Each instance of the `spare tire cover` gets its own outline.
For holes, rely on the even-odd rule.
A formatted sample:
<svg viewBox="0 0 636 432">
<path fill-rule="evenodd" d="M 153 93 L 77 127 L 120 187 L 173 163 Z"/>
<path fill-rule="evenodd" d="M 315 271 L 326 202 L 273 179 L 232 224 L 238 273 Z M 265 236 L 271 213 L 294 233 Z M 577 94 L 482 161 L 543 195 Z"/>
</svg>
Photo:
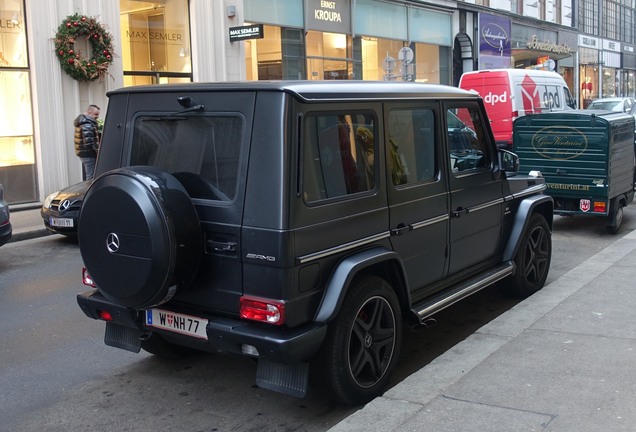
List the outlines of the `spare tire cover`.
<svg viewBox="0 0 636 432">
<path fill-rule="evenodd" d="M 175 295 L 177 290 L 185 290 L 194 281 L 202 253 L 202 240 L 200 224 L 193 203 L 182 185 L 171 175 L 151 167 L 124 167 L 97 177 L 88 190 L 83 201 L 78 226 L 78 236 L 80 251 L 84 264 L 100 292 L 113 303 L 132 308 L 147 308 L 167 301 Z"/>
</svg>

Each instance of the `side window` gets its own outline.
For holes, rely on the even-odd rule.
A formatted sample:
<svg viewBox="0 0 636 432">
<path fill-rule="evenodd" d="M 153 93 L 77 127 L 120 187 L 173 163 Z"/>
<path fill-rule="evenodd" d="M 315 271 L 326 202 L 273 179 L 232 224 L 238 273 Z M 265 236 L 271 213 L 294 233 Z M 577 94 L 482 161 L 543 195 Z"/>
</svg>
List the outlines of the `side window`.
<svg viewBox="0 0 636 432">
<path fill-rule="evenodd" d="M 447 136 L 449 152 L 449 161 L 452 172 L 456 174 L 490 167 L 487 136 L 483 128 L 483 123 L 481 113 L 478 109 L 477 104 L 473 106 L 459 107 L 447 110 Z"/>
<path fill-rule="evenodd" d="M 322 200 L 331 199 L 373 190 L 375 186 L 375 178 L 377 170 L 377 130 L 375 117 L 371 113 L 351 112 L 310 114 L 305 117 L 302 128 L 303 132 L 303 174 L 302 189 L 305 202 L 310 203 Z"/>
<path fill-rule="evenodd" d="M 571 94 L 568 88 L 567 87 L 563 87 L 564 95 L 566 103 L 567 106 L 571 108 L 576 109 L 576 101 L 574 97 Z"/>
<path fill-rule="evenodd" d="M 430 109 L 394 109 L 389 112 L 388 125 L 390 153 L 389 166 L 392 179 L 394 185 L 409 184 L 434 179 L 436 174 L 435 157 L 435 135 L 434 112 Z"/>
</svg>

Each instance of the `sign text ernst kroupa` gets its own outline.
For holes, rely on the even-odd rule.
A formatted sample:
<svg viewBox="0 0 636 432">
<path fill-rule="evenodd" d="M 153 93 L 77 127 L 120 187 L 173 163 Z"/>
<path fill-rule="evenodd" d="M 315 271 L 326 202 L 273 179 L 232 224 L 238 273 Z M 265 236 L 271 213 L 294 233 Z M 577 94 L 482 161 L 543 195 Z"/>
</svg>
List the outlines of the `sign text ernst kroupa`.
<svg viewBox="0 0 636 432">
<path fill-rule="evenodd" d="M 318 20 L 334 22 L 342 22 L 342 18 L 340 12 L 335 10 L 337 6 L 335 1 L 321 0 L 320 3 L 320 7 L 324 9 L 314 9 L 314 19 Z"/>
</svg>

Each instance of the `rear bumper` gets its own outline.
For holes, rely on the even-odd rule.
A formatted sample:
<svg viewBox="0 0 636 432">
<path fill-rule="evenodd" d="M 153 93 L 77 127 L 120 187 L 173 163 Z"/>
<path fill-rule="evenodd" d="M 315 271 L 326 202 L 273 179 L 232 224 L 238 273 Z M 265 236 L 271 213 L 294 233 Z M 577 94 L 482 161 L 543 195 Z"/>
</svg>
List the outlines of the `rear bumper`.
<svg viewBox="0 0 636 432">
<path fill-rule="evenodd" d="M 237 354 L 243 354 L 243 345 L 249 345 L 258 349 L 259 357 L 278 362 L 287 363 L 306 361 L 314 355 L 322 343 L 326 335 L 327 326 L 313 323 L 291 329 L 278 327 L 225 317 L 215 316 L 208 316 L 208 323 L 206 327 L 207 341 L 193 338 L 168 331 L 147 328 L 143 322 L 144 311 L 125 308 L 113 304 L 95 289 L 77 294 L 77 301 L 79 306 L 88 317 L 95 319 L 100 319 L 99 311 L 108 311 L 114 319 L 110 323 L 117 325 L 138 330 L 140 335 L 149 331 L 160 333 L 169 342 L 211 352 L 225 352 Z M 186 312 L 192 314 L 202 316 L 191 311 Z"/>
</svg>

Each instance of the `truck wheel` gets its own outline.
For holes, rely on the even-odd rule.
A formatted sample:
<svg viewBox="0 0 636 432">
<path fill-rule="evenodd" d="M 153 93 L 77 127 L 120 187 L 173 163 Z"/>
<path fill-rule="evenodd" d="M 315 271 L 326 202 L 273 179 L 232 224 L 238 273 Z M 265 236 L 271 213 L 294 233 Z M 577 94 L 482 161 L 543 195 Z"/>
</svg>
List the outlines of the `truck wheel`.
<svg viewBox="0 0 636 432">
<path fill-rule="evenodd" d="M 327 337 L 313 363 L 314 370 L 312 376 L 315 385 L 329 397 L 337 401 L 354 405 L 363 404 L 382 394 L 397 363 L 400 351 L 402 326 L 400 306 L 395 293 L 385 280 L 374 276 L 367 276 L 357 282 L 351 289 L 345 298 L 340 312 L 334 321 L 330 323 Z"/>
<path fill-rule="evenodd" d="M 623 207 L 621 202 L 617 198 L 613 203 L 610 215 L 608 217 L 608 223 L 606 226 L 608 233 L 613 234 L 617 234 L 622 224 L 623 218 Z"/>
<path fill-rule="evenodd" d="M 535 213 L 532 216 L 523 238 L 521 244 L 514 260 L 516 265 L 516 272 L 507 281 L 506 288 L 513 294 L 519 297 L 527 297 L 539 290 L 544 286 L 550 266 L 552 245 L 549 225 L 541 214 Z"/>
<path fill-rule="evenodd" d="M 130 308 L 146 308 L 163 303 L 190 286 L 194 280 L 202 254 L 202 234 L 196 210 L 184 187 L 171 175 L 151 167 L 129 167 L 111 171 L 95 179 L 88 190 L 83 201 L 78 228 L 79 247 L 84 264 L 100 292 L 113 303 Z"/>
</svg>

